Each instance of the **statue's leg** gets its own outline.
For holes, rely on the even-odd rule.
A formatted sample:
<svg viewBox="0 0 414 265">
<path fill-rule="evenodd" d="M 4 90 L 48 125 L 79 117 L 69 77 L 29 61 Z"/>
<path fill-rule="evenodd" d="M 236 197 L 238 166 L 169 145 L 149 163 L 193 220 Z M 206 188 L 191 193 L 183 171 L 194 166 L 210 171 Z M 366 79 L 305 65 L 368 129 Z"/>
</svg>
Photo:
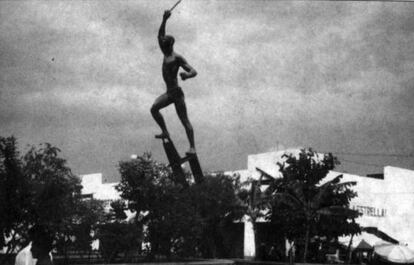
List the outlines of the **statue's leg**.
<svg viewBox="0 0 414 265">
<path fill-rule="evenodd" d="M 153 117 L 162 130 L 162 132 L 160 135 L 156 135 L 156 138 L 165 138 L 169 136 L 164 119 L 159 110 L 167 106 L 172 103 L 172 101 L 169 96 L 165 93 L 158 97 L 155 101 L 151 108 L 151 113 Z"/>
<path fill-rule="evenodd" d="M 176 111 L 186 131 L 187 136 L 190 144 L 190 148 L 188 152 L 186 152 L 190 154 L 194 154 L 196 153 L 194 141 L 194 135 L 193 128 L 188 118 L 186 106 L 184 98 L 184 95 L 182 94 L 175 99 L 175 103 Z"/>
</svg>

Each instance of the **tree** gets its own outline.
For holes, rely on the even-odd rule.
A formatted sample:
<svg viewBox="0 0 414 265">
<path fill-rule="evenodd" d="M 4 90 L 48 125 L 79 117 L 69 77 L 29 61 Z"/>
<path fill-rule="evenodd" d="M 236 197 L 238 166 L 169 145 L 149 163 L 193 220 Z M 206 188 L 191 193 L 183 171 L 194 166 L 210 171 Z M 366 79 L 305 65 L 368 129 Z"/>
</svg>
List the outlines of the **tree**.
<svg viewBox="0 0 414 265">
<path fill-rule="evenodd" d="M 104 205 L 104 201 L 98 200 L 92 198 L 90 199 L 85 199 L 79 202 L 76 209 L 75 214 L 72 218 L 73 222 L 67 234 L 70 237 L 60 238 L 65 240 L 60 242 L 58 250 L 60 250 L 66 255 L 67 249 L 70 248 L 79 252 L 82 258 L 82 253 L 86 253 L 90 254 L 92 250 L 92 242 L 96 239 L 96 235 L 99 225 L 103 224 L 106 220 L 106 215 Z"/>
<path fill-rule="evenodd" d="M 170 169 L 165 165 L 153 161 L 149 153 L 132 160 L 120 162 L 121 181 L 117 188 L 121 193 L 121 197 L 128 202 L 126 207 L 136 213 L 136 222 L 146 227 L 146 233 L 144 233 L 144 240 L 150 243 L 150 257 L 161 255 L 169 258 L 175 256 L 214 257 L 224 253 L 216 253 L 225 250 L 217 246 L 223 241 L 221 233 L 226 221 L 236 217 L 238 204 L 233 178 L 220 174 L 206 176 L 204 182 L 186 187 L 174 181 L 174 177 Z"/>
<path fill-rule="evenodd" d="M 76 213 L 77 206 L 81 200 L 81 190 L 80 179 L 72 173 L 70 168 L 66 164 L 66 160 L 59 156 L 60 150 L 47 142 L 36 149 L 33 145 L 23 158 L 23 172 L 30 180 L 31 199 L 29 212 L 31 224 L 40 224 L 48 228 L 56 239 L 60 237 L 67 237 L 71 230 L 71 226 L 78 221 L 73 218 L 77 218 Z"/>
<path fill-rule="evenodd" d="M 201 183 L 190 186 L 189 190 L 190 200 L 193 203 L 196 210 L 195 215 L 199 215 L 201 219 L 202 231 L 201 236 L 201 240 L 197 246 L 201 251 L 203 257 L 208 258 L 218 258 L 216 257 L 229 258 L 230 246 L 226 244 L 225 231 L 230 228 L 234 220 L 239 220 L 244 216 L 245 208 L 237 196 L 240 191 L 240 185 L 239 176 L 232 176 L 221 173 L 216 174 L 210 174 L 205 176 L 205 180 Z"/>
<path fill-rule="evenodd" d="M 357 195 L 350 187 L 355 186 L 356 182 L 340 182 L 343 176 L 339 175 L 329 181 L 324 180 L 330 170 L 332 170 L 338 162 L 336 158 L 330 154 L 320 155 L 309 148 L 308 150 L 301 150 L 298 156 L 291 154 L 285 156 L 287 161 L 283 164 L 279 164 L 282 175 L 282 179 L 274 183 L 273 192 L 274 202 L 272 211 L 269 217 L 275 223 L 281 224 L 286 231 L 287 237 L 292 239 L 303 238 L 304 244 L 303 259 L 305 263 L 308 256 L 309 239 L 313 236 L 327 236 L 330 238 L 353 233 L 358 231 L 359 227 L 355 225 L 354 219 L 358 216 L 358 212 L 349 208 L 350 200 Z M 327 223 L 336 225 L 334 230 L 329 228 Z"/>
<path fill-rule="evenodd" d="M 106 220 L 98 225 L 97 234 L 97 239 L 99 239 L 100 245 L 99 250 L 106 263 L 113 263 L 120 254 L 124 253 L 124 263 L 126 258 L 127 259 L 129 252 L 133 251 L 137 252 L 142 241 L 142 227 L 133 222 L 134 221 L 128 222 L 126 220 L 127 216 L 124 211 L 126 208 L 125 202 L 121 200 L 117 200 L 110 203 L 111 209 L 105 216 Z"/>
<path fill-rule="evenodd" d="M 119 165 L 119 169 L 121 176 L 121 180 L 116 187 L 117 190 L 121 192 L 121 197 L 128 202 L 127 208 L 138 213 L 135 218 L 139 218 L 139 213 L 148 211 L 151 207 L 152 200 L 155 195 L 154 193 L 157 185 L 162 179 L 170 177 L 171 172 L 169 172 L 166 166 L 152 160 L 151 156 L 148 152 L 143 155 L 139 156 L 135 159 L 126 161 L 121 161 Z"/>
<path fill-rule="evenodd" d="M 66 160 L 60 157 L 60 150 L 47 143 L 38 147 L 31 147 L 24 156 L 20 157 L 17 146 L 17 140 L 13 137 L 0 137 L 0 216 L 0 229 L 1 233 L 0 246 L 7 245 L 9 253 L 17 247 L 28 243 L 29 237 L 28 232 L 35 224 L 49 233 L 46 237 L 50 237 L 59 241 L 62 238 L 67 238 L 72 232 L 74 226 L 80 218 L 76 211 L 81 200 L 80 192 L 81 188 L 80 179 L 74 175 L 66 164 Z M 9 238 L 8 242 L 4 241 L 5 236 Z"/>
<path fill-rule="evenodd" d="M 110 220 L 115 221 L 122 221 L 126 219 L 127 217 L 127 216 L 125 212 L 126 208 L 126 204 L 125 201 L 121 200 L 115 200 L 110 203 L 110 210 L 108 215 L 107 213 L 107 216 Z"/>
<path fill-rule="evenodd" d="M 136 213 L 135 223 L 141 226 L 145 226 L 147 231 L 144 240 L 150 243 L 150 249 L 149 256 L 163 255 L 168 258 L 173 254 L 179 254 L 183 248 L 188 247 L 185 242 L 184 238 L 193 237 L 197 238 L 200 234 L 199 229 L 194 229 L 200 221 L 199 216 L 194 214 L 196 210 L 188 198 L 188 193 L 183 192 L 184 187 L 175 182 L 171 170 L 164 165 L 153 161 L 150 154 L 147 153 L 132 160 L 120 162 L 120 166 L 121 180 L 117 188 L 121 193 L 121 197 L 128 202 L 127 205 L 128 209 Z M 189 255 L 193 254 L 192 249 L 187 249 Z"/>
<path fill-rule="evenodd" d="M 13 136 L 5 138 L 0 136 L 0 220 L 0 247 L 7 247 L 7 254 L 12 253 L 16 247 L 23 243 L 22 240 L 21 235 L 27 233 L 27 224 L 29 200 L 29 183 L 27 177 L 23 174 L 22 169 L 23 165 L 20 159 L 20 155 L 17 149 L 17 140 Z M 8 238 L 7 242 L 4 238 Z M 1 265 L 4 261 L 0 261 Z"/>
</svg>

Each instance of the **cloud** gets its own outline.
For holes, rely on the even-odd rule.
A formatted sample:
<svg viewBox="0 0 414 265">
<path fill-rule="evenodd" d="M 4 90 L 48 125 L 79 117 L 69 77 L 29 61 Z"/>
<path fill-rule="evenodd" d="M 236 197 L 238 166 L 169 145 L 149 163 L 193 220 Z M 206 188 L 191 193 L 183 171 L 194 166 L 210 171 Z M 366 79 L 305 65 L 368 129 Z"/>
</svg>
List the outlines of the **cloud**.
<svg viewBox="0 0 414 265">
<path fill-rule="evenodd" d="M 211 169 L 235 169 L 244 167 L 246 154 L 266 151 L 277 145 L 292 146 L 312 146 L 326 149 L 397 150 L 413 150 L 413 74 L 414 66 L 412 5 L 376 3 L 237 1 L 183 1 L 174 11 L 167 25 L 167 32 L 176 37 L 175 49 L 199 72 L 198 77 L 181 83 L 186 95 L 189 115 L 195 129 L 198 151 L 205 167 Z M 159 50 L 156 37 L 163 10 L 175 3 L 167 1 L 154 2 L 148 1 L 56 1 L 50 2 L 26 1 L 10 2 L 0 2 L 0 120 L 6 133 L 18 134 L 24 143 L 51 141 L 61 146 L 78 172 L 103 171 L 116 175 L 115 165 L 120 158 L 149 150 L 153 151 L 155 158 L 166 161 L 163 150 L 153 136 L 159 130 L 148 112 L 155 97 L 166 91 L 161 75 L 162 55 Z M 184 150 L 188 143 L 182 126 L 172 105 L 162 111 L 179 148 Z"/>
</svg>

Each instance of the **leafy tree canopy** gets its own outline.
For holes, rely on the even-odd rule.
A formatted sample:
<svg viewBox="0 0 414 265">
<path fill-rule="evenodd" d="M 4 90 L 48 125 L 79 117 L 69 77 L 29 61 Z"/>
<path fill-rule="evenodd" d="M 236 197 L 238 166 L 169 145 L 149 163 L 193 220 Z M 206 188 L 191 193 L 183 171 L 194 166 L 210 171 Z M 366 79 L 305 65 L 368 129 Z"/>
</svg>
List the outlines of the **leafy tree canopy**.
<svg viewBox="0 0 414 265">
<path fill-rule="evenodd" d="M 328 238 L 335 238 L 338 236 L 359 232 L 359 226 L 355 224 L 354 219 L 358 216 L 358 212 L 350 209 L 349 206 L 351 199 L 358 195 L 350 188 L 356 184 L 355 182 L 341 182 L 342 175 L 337 176 L 327 182 L 326 178 L 329 172 L 340 162 L 331 154 L 319 154 L 311 149 L 301 150 L 298 155 L 290 154 L 285 155 L 286 160 L 283 164 L 279 164 L 281 173 L 283 177 L 273 183 L 273 205 L 272 210 L 268 217 L 272 222 L 280 227 L 288 238 L 303 242 L 304 248 L 304 261 L 307 257 L 309 239 L 314 236 L 325 236 Z"/>
<path fill-rule="evenodd" d="M 202 183 L 185 187 L 176 182 L 171 170 L 165 165 L 153 161 L 150 154 L 145 154 L 132 160 L 120 162 L 121 181 L 117 188 L 121 193 L 121 197 L 126 200 L 128 209 L 137 212 L 136 220 L 147 227 L 147 232 L 144 239 L 151 244 L 151 255 L 160 254 L 168 257 L 172 255 L 201 256 L 213 256 L 218 255 L 217 244 L 220 231 L 227 220 L 240 217 L 239 202 L 236 197 L 235 184 L 233 178 L 220 174 L 206 176 L 206 180 Z"/>
<path fill-rule="evenodd" d="M 29 216 L 30 196 L 30 191 L 28 178 L 23 173 L 23 164 L 20 158 L 20 155 L 17 149 L 17 140 L 13 137 L 0 137 L 0 217 L 0 247 L 7 246 L 9 251 L 13 250 L 19 242 L 18 230 L 21 233 L 27 225 L 27 220 Z M 6 243 L 6 238 L 9 239 Z"/>
<path fill-rule="evenodd" d="M 61 157 L 59 149 L 47 143 L 38 147 L 32 147 L 21 157 L 17 147 L 17 140 L 13 137 L 0 137 L 0 217 L 0 230 L 2 234 L 0 238 L 0 247 L 5 245 L 5 237 L 9 238 L 7 245 L 9 251 L 13 251 L 17 246 L 27 243 L 29 229 L 35 225 L 44 227 L 51 237 L 57 239 L 65 234 L 73 224 L 77 224 L 75 216 L 81 199 L 80 195 L 81 187 L 79 178 L 72 173 L 65 160 Z"/>
</svg>

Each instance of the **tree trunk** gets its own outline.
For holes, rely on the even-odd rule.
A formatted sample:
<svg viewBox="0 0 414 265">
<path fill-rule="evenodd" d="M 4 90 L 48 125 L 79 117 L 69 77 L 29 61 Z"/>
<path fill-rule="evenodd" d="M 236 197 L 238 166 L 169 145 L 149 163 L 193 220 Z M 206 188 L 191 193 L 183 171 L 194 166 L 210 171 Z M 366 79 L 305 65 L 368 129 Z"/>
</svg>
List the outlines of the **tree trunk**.
<svg viewBox="0 0 414 265">
<path fill-rule="evenodd" d="M 259 255 L 258 257 L 259 251 L 259 245 L 257 233 L 257 227 L 256 220 L 252 219 L 251 221 L 253 230 L 253 234 L 255 247 L 255 254 L 253 258 L 255 259 L 253 260 L 255 260 L 259 259 Z"/>
<path fill-rule="evenodd" d="M 64 240 L 63 253 L 64 251 L 64 264 L 68 264 L 69 263 L 68 260 L 69 260 L 67 250 L 67 244 L 68 244 L 66 240 L 66 235 L 63 240 Z"/>
<path fill-rule="evenodd" d="M 347 251 L 348 253 L 348 258 L 347 263 L 350 264 L 351 262 L 352 256 L 352 252 L 351 248 L 353 240 L 354 234 L 352 233 L 351 235 L 350 242 L 349 242 Z"/>
<path fill-rule="evenodd" d="M 307 262 L 308 250 L 309 241 L 310 231 L 310 227 L 309 222 L 306 226 L 305 243 L 304 249 L 304 253 L 303 262 Z"/>
</svg>

